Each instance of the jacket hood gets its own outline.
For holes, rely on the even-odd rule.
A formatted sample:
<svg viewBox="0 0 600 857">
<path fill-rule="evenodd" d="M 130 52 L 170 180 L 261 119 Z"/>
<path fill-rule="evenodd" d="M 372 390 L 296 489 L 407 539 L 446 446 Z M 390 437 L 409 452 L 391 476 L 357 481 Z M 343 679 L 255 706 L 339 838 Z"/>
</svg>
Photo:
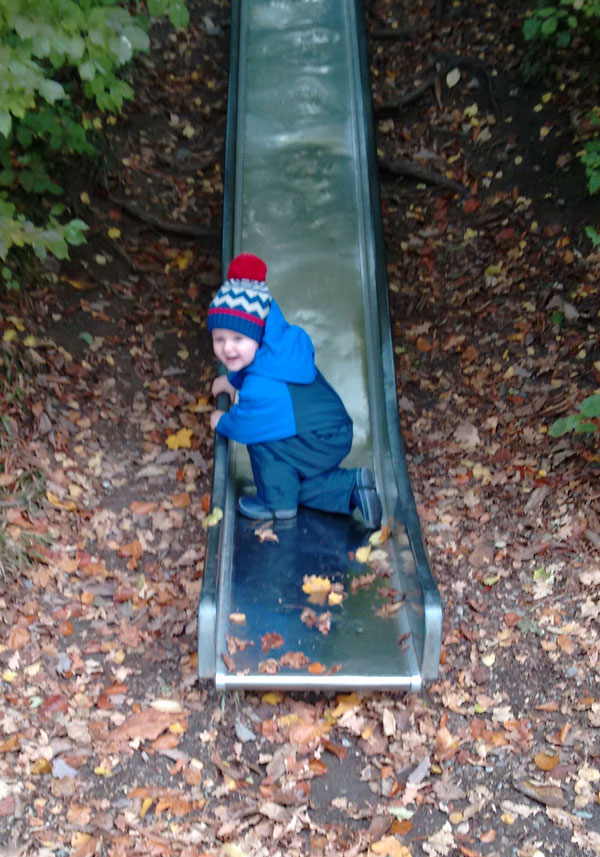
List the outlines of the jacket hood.
<svg viewBox="0 0 600 857">
<path fill-rule="evenodd" d="M 314 359 L 314 347 L 308 334 L 298 326 L 289 324 L 285 319 L 277 303 L 273 299 L 266 321 L 264 337 L 252 363 L 247 369 L 247 373 L 288 383 L 309 384 L 315 380 L 317 372 Z"/>
</svg>

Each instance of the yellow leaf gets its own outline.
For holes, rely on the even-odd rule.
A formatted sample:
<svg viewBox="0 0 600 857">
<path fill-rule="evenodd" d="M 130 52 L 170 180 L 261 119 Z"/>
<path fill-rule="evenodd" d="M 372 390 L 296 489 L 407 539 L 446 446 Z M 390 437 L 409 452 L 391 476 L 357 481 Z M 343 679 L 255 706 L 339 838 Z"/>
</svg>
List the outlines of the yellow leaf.
<svg viewBox="0 0 600 857">
<path fill-rule="evenodd" d="M 31 773 L 37 775 L 50 773 L 52 769 L 49 761 L 46 758 L 42 757 L 37 760 L 33 764 L 31 768 Z"/>
<path fill-rule="evenodd" d="M 364 564 L 368 561 L 371 550 L 371 545 L 366 545 L 368 546 L 363 546 L 357 549 L 355 556 L 357 561 Z"/>
<path fill-rule="evenodd" d="M 188 405 L 187 408 L 191 413 L 205 413 L 213 410 L 212 405 L 209 404 L 206 396 L 199 396 L 195 404 Z"/>
<path fill-rule="evenodd" d="M 80 199 L 83 204 L 88 205 L 90 204 L 90 199 L 89 194 L 85 191 L 83 191 L 80 195 Z"/>
<path fill-rule="evenodd" d="M 16 330 L 12 329 L 7 329 L 3 335 L 3 341 L 9 343 L 14 341 L 18 339 L 18 335 Z"/>
<path fill-rule="evenodd" d="M 175 434 L 170 435 L 166 440 L 166 444 L 169 449 L 173 450 L 181 448 L 191 448 L 191 438 L 193 433 L 191 429 L 182 428 Z"/>
<path fill-rule="evenodd" d="M 112 771 L 104 766 L 100 765 L 93 769 L 94 774 L 108 778 L 112 776 Z"/>
<path fill-rule="evenodd" d="M 182 360 L 187 360 L 189 357 L 189 352 L 185 347 L 177 351 L 177 356 Z"/>
<path fill-rule="evenodd" d="M 361 703 L 359 698 L 356 692 L 344 695 L 339 695 L 337 698 L 337 706 L 331 711 L 332 715 L 335 719 L 339 719 L 342 715 L 359 707 Z"/>
<path fill-rule="evenodd" d="M 71 837 L 70 844 L 72 848 L 78 849 L 85 845 L 91 838 L 90 834 L 85 833 L 81 831 L 74 831 Z"/>
<path fill-rule="evenodd" d="M 331 606 L 337 606 L 343 602 L 344 597 L 342 593 L 330 592 L 328 596 L 328 604 Z"/>
<path fill-rule="evenodd" d="M 12 315 L 7 316 L 7 320 L 15 326 L 19 332 L 24 332 L 25 328 L 22 321 L 19 317 Z"/>
<path fill-rule="evenodd" d="M 24 346 L 27 347 L 34 347 L 37 343 L 36 337 L 33 335 L 28 335 L 23 341 Z"/>
<path fill-rule="evenodd" d="M 72 500 L 62 500 L 50 491 L 47 489 L 46 494 L 47 498 L 52 505 L 56 508 L 66 511 L 75 511 L 77 507 L 76 503 Z"/>
<path fill-rule="evenodd" d="M 223 516 L 223 510 L 219 507 L 214 507 L 211 513 L 205 517 L 202 523 L 203 530 L 204 529 L 215 526 L 222 520 Z"/>
<path fill-rule="evenodd" d="M 285 696 L 284 692 L 278 691 L 271 691 L 263 695 L 262 701 L 270 705 L 278 705 L 284 700 Z"/>
<path fill-rule="evenodd" d="M 386 528 L 382 528 L 371 533 L 369 537 L 369 544 L 373 546 L 378 546 L 384 543 L 388 539 L 389 535 L 389 531 L 387 527 Z"/>
<path fill-rule="evenodd" d="M 2 674 L 2 680 L 10 684 L 16 679 L 18 674 L 14 670 L 6 669 Z"/>
<path fill-rule="evenodd" d="M 304 592 L 308 594 L 309 603 L 318 604 L 324 604 L 331 589 L 331 583 L 329 579 L 313 575 L 310 576 L 305 576 L 302 588 Z"/>
<path fill-rule="evenodd" d="M 140 817 L 143 819 L 152 805 L 155 799 L 154 797 L 147 797 L 143 800 L 140 812 Z"/>
<path fill-rule="evenodd" d="M 331 588 L 331 581 L 327 578 L 321 577 L 314 575 L 305 576 L 302 588 L 304 592 L 308 594 L 319 593 L 328 593 Z"/>
<path fill-rule="evenodd" d="M 112 239 L 118 239 L 121 235 L 121 230 L 116 227 L 110 227 L 107 232 L 108 236 Z"/>
</svg>

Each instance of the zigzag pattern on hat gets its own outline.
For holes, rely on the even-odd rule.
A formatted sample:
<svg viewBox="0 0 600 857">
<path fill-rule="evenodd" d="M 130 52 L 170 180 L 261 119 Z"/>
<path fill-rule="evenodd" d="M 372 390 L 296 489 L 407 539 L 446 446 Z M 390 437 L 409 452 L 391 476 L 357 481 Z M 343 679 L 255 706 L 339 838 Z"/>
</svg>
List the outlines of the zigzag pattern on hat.
<svg viewBox="0 0 600 857">
<path fill-rule="evenodd" d="M 241 288 L 237 285 L 238 281 L 234 284 L 229 280 L 219 291 L 211 303 L 210 311 L 217 312 L 222 309 L 242 311 L 247 314 L 256 316 L 261 319 L 265 319 L 270 311 L 271 297 L 267 289 L 263 288 L 259 289 L 251 288 Z"/>
</svg>

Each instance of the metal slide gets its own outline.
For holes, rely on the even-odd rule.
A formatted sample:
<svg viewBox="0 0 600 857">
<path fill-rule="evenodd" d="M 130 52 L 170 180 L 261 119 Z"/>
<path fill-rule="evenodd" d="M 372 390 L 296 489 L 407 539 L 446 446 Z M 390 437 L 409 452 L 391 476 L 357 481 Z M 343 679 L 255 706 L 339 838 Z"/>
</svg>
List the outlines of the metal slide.
<svg viewBox="0 0 600 857">
<path fill-rule="evenodd" d="M 430 571 L 406 467 L 399 426 L 363 16 L 360 0 L 233 0 L 228 127 L 226 154 L 223 267 L 239 252 L 252 252 L 267 260 L 269 288 L 289 321 L 304 326 L 314 341 L 319 369 L 339 393 L 354 421 L 354 446 L 344 465 L 372 467 L 391 532 L 380 563 L 360 564 L 354 556 L 369 541 L 361 520 L 300 509 L 297 519 L 273 524 L 278 541 L 260 540 L 256 524 L 236 513 L 236 498 L 253 483 L 245 447 L 216 436 L 212 504 L 223 509 L 223 521 L 208 530 L 207 556 L 199 608 L 199 676 L 214 679 L 218 689 L 420 689 L 423 680 L 435 678 L 439 662 L 442 618 L 439 593 Z M 343 589 L 344 599 L 340 605 L 311 604 L 302 584 L 306 575 L 322 576 Z"/>
</svg>

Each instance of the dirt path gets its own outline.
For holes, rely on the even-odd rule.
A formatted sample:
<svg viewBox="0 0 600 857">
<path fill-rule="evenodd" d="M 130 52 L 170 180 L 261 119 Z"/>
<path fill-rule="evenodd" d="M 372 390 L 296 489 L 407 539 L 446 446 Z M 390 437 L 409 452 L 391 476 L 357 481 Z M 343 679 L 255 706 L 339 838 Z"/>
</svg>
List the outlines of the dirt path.
<svg viewBox="0 0 600 857">
<path fill-rule="evenodd" d="M 600 853 L 600 769 L 598 448 L 591 439 L 551 440 L 546 428 L 600 382 L 597 313 L 599 264 L 583 240 L 581 219 L 599 215 L 585 197 L 574 156 L 557 168 L 557 158 L 572 151 L 574 83 L 544 136 L 543 88 L 518 84 L 515 49 L 518 15 L 475 4 L 468 19 L 435 22 L 426 6 L 373 3 L 369 23 L 380 150 L 389 164 L 407 158 L 466 187 L 468 196 L 383 171 L 383 194 L 401 417 L 423 528 L 444 603 L 445 628 L 440 678 L 420 695 L 218 694 L 196 681 L 196 611 L 201 581 L 211 462 L 207 391 L 213 374 L 202 310 L 219 281 L 221 172 L 226 96 L 227 9 L 218 3 L 196 2 L 188 35 L 155 34 L 154 54 L 140 65 L 137 104 L 114 129 L 115 163 L 104 185 L 73 176 L 72 195 L 94 231 L 90 242 L 55 272 L 56 284 L 0 306 L 3 330 L 18 330 L 13 367 L 23 366 L 22 400 L 7 401 L 2 448 L 5 523 L 32 563 L 21 577 L 3 582 L 1 625 L 0 842 L 5 854 L 65 857 L 155 855 L 428 855 L 570 856 Z M 455 85 L 433 78 L 421 99 L 401 109 L 384 105 L 426 81 L 432 56 L 469 56 Z M 410 21 L 410 47 L 388 37 L 392 25 Z"/>
</svg>

